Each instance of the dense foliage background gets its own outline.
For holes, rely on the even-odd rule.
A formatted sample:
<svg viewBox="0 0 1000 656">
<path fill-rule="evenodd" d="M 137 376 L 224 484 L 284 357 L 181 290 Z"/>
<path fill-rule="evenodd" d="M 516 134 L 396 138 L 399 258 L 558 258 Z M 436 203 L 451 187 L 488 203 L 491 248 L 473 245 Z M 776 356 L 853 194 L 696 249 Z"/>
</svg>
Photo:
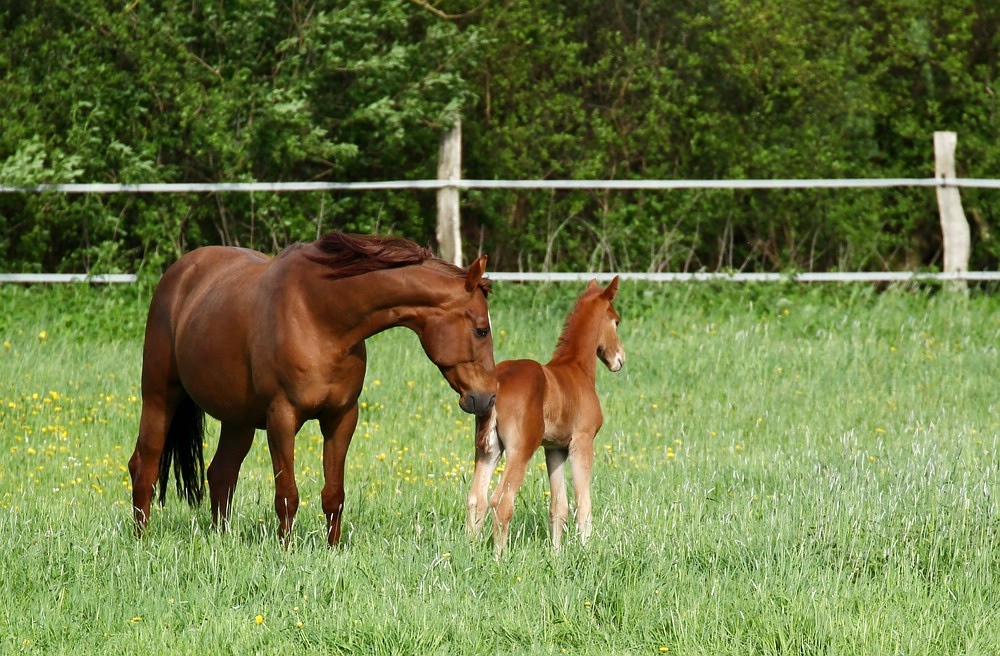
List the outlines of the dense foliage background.
<svg viewBox="0 0 1000 656">
<path fill-rule="evenodd" d="M 440 136 L 458 117 L 462 119 L 466 178 L 648 178 L 927 177 L 933 173 L 932 131 L 957 131 L 959 176 L 1000 177 L 998 59 L 1000 55 L 1000 5 L 992 0 L 636 0 L 544 0 L 342 1 L 10 0 L 0 8 L 0 185 L 60 182 L 351 181 L 434 177 Z M 476 191 L 463 194 L 465 252 L 489 251 L 493 269 L 756 270 L 890 269 L 940 266 L 940 238 L 934 193 L 928 189 L 773 191 L 599 192 Z M 231 243 L 272 250 L 332 228 L 400 233 L 427 244 L 434 240 L 434 192 L 364 193 L 117 195 L 0 194 L 0 269 L 12 271 L 158 271 L 182 252 L 206 243 Z M 973 269 L 996 269 L 1000 247 L 993 235 L 1000 211 L 997 192 L 963 190 L 963 201 L 973 229 Z"/>
</svg>

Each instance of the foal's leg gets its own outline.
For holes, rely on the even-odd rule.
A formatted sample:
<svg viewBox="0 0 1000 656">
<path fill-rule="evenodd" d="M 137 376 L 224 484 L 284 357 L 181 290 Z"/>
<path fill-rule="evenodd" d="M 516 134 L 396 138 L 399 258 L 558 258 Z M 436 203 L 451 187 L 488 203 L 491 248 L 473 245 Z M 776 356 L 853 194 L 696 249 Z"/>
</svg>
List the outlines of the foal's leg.
<svg viewBox="0 0 1000 656">
<path fill-rule="evenodd" d="M 549 448 L 545 449 L 546 461 L 550 484 L 550 527 L 553 547 L 556 551 L 560 550 L 562 533 L 565 527 L 568 514 L 568 503 L 564 467 L 568 454 L 568 449 Z"/>
<path fill-rule="evenodd" d="M 468 512 L 466 526 L 469 536 L 474 538 L 479 536 L 483 527 L 488 507 L 489 484 L 499 462 L 502 452 L 500 448 L 487 450 L 476 448 L 475 468 L 470 492 L 467 501 Z"/>
<path fill-rule="evenodd" d="M 501 555 L 508 539 L 510 524 L 513 513 L 516 495 L 523 482 L 533 450 L 521 448 L 508 448 L 506 464 L 498 484 L 491 497 L 491 506 L 494 512 L 494 545 L 497 558 Z"/>
<path fill-rule="evenodd" d="M 475 468 L 469 495 L 467 499 L 467 521 L 466 526 L 469 536 L 474 538 L 480 535 L 488 508 L 489 485 L 503 451 L 503 447 L 498 438 L 496 431 L 495 409 L 486 417 L 480 417 L 476 419 L 477 431 L 477 442 L 475 458 Z"/>
<path fill-rule="evenodd" d="M 577 524 L 580 534 L 581 543 L 586 543 L 592 531 L 591 502 L 590 487 L 594 457 L 593 443 L 595 435 L 578 434 L 572 438 L 569 450 L 569 454 L 577 512 Z"/>
<path fill-rule="evenodd" d="M 328 542 L 331 547 L 339 544 L 341 533 L 341 522 L 345 499 L 344 479 L 345 475 L 345 463 L 348 449 L 358 421 L 358 407 L 356 403 L 344 412 L 321 420 L 321 428 L 324 438 L 323 458 L 324 476 L 325 481 L 321 496 L 323 510 L 327 520 L 328 534 Z"/>
<path fill-rule="evenodd" d="M 278 518 L 278 536 L 286 545 L 299 505 L 299 496 L 294 473 L 294 444 L 295 436 L 301 424 L 290 404 L 281 403 L 272 405 L 268 412 L 267 427 L 268 445 L 271 456 L 275 487 L 274 507 Z"/>
<path fill-rule="evenodd" d="M 207 472 L 211 502 L 213 525 L 220 531 L 228 531 L 231 513 L 231 508 L 240 468 L 252 444 L 254 436 L 254 428 L 222 423 L 219 445 Z"/>
</svg>

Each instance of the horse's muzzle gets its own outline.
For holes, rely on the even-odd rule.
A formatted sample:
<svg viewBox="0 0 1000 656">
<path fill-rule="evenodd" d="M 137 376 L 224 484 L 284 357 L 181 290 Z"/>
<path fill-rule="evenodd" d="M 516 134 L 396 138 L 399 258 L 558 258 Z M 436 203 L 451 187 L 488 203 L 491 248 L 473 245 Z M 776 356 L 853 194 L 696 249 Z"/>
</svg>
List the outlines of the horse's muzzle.
<svg viewBox="0 0 1000 656">
<path fill-rule="evenodd" d="M 495 392 L 469 392 L 462 396 L 459 402 L 461 409 L 466 412 L 478 416 L 485 416 L 493 407 L 495 402 L 496 396 Z"/>
</svg>

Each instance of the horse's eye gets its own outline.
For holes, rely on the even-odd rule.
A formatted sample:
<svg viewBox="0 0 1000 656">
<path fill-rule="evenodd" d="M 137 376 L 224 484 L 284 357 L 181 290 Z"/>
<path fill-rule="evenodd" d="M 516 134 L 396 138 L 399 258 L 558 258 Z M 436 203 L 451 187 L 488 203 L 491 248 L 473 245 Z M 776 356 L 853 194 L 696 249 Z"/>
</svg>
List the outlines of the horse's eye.
<svg viewBox="0 0 1000 656">
<path fill-rule="evenodd" d="M 489 328 L 474 328 L 475 335 L 479 338 L 486 338 L 489 334 Z"/>
</svg>

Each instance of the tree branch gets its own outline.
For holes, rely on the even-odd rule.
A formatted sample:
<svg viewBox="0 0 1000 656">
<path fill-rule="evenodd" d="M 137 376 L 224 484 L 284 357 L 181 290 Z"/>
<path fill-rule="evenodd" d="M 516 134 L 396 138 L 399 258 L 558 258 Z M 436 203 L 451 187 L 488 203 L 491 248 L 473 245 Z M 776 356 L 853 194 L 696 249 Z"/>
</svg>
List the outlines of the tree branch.
<svg viewBox="0 0 1000 656">
<path fill-rule="evenodd" d="M 469 11 L 461 14 L 449 14 L 432 5 L 425 0 L 410 0 L 410 2 L 440 18 L 447 20 L 459 20 L 470 16 L 480 11 L 490 0 L 484 0 L 480 5 Z"/>
</svg>

